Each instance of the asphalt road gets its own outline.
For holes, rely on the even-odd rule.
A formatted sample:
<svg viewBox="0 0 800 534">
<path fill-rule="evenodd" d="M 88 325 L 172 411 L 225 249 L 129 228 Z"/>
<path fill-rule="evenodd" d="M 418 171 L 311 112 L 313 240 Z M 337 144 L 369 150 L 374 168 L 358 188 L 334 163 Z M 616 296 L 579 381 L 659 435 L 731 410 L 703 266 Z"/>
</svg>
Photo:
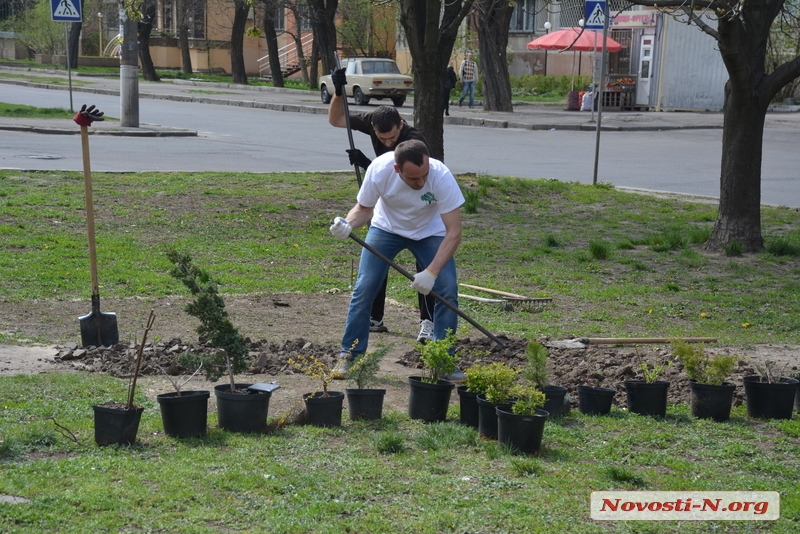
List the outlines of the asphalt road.
<svg viewBox="0 0 800 534">
<path fill-rule="evenodd" d="M 349 147 L 346 130 L 329 127 L 326 116 L 207 104 L 141 99 L 139 122 L 198 131 L 198 137 L 135 137 L 91 136 L 90 144 L 92 171 L 134 171 L 157 170 L 256 172 L 350 170 L 344 150 Z M 601 134 L 598 179 L 618 186 L 718 198 L 722 130 L 688 130 L 605 132 Z M 445 161 L 454 173 L 472 172 L 481 174 L 535 178 L 543 177 L 585 183 L 592 183 L 596 136 L 594 132 L 557 130 L 553 131 L 484 128 L 471 126 L 445 125 Z M 82 170 L 79 136 L 0 131 L 0 168 L 52 170 Z M 800 129 L 766 129 L 762 170 L 762 203 L 800 207 L 800 190 L 797 170 Z M 3 85 L 0 101 L 44 107 L 69 107 L 68 93 L 20 86 Z M 84 102 L 94 104 L 111 116 L 119 116 L 119 97 L 75 92 L 75 108 Z M 355 132 L 355 145 L 372 157 L 367 137 Z"/>
</svg>

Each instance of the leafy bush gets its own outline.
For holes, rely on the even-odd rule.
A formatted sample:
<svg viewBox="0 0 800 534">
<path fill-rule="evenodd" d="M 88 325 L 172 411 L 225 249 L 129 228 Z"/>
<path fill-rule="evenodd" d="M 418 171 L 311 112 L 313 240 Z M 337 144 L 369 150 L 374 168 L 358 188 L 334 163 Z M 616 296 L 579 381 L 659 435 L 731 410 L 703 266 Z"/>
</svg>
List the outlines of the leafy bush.
<svg viewBox="0 0 800 534">
<path fill-rule="evenodd" d="M 380 362 L 387 353 L 391 349 L 392 345 L 388 345 L 380 348 L 379 350 L 373 352 L 369 352 L 358 358 L 348 370 L 345 379 L 355 382 L 357 389 L 363 389 L 373 383 L 377 382 L 377 374 Z"/>
<path fill-rule="evenodd" d="M 540 343 L 534 341 L 529 343 L 526 348 L 526 356 L 528 360 L 528 365 L 521 370 L 522 377 L 540 389 L 545 388 L 547 381 L 547 372 L 546 368 L 548 353 L 547 349 Z"/>
<path fill-rule="evenodd" d="M 713 385 L 722 385 L 727 377 L 732 373 L 736 365 L 737 357 L 732 355 L 719 355 L 713 358 L 705 354 L 704 347 L 701 343 L 697 348 L 682 340 L 673 340 L 673 353 L 680 359 L 689 378 L 699 383 Z"/>
<path fill-rule="evenodd" d="M 438 383 L 443 376 L 456 371 L 456 358 L 452 351 L 456 341 L 454 333 L 448 329 L 446 338 L 418 345 L 418 350 L 421 352 L 420 359 L 423 365 L 423 370 L 422 381 L 433 384 Z"/>
<path fill-rule="evenodd" d="M 546 401 L 545 394 L 534 386 L 529 384 L 517 384 L 511 388 L 510 393 L 515 400 L 512 408 L 513 414 L 524 415 L 534 415 L 537 409 L 543 407 Z"/>
</svg>

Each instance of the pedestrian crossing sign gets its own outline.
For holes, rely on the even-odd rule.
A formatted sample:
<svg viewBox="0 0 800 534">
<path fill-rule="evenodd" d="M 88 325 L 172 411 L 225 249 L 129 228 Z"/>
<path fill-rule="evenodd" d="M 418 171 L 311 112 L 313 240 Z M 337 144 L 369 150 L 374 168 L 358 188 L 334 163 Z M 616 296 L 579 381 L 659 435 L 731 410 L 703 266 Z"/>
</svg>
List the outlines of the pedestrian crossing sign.
<svg viewBox="0 0 800 534">
<path fill-rule="evenodd" d="M 51 19 L 56 22 L 82 22 L 81 0 L 50 0 L 51 4 Z"/>
<path fill-rule="evenodd" d="M 605 18 L 606 0 L 587 0 L 585 3 L 585 22 L 584 26 L 586 29 L 597 30 L 604 30 Z"/>
</svg>

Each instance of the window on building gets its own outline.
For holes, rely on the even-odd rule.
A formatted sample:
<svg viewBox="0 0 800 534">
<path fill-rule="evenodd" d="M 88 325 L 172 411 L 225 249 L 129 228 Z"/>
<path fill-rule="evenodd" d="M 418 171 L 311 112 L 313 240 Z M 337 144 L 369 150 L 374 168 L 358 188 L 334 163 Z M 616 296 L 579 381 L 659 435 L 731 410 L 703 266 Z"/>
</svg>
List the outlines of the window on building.
<svg viewBox="0 0 800 534">
<path fill-rule="evenodd" d="M 281 31 L 285 30 L 285 10 L 283 5 L 278 5 L 273 9 L 275 9 L 274 20 L 274 30 Z"/>
<path fill-rule="evenodd" d="M 311 20 L 311 10 L 307 4 L 301 4 L 298 11 L 300 31 L 312 31 Z"/>
<path fill-rule="evenodd" d="M 189 36 L 196 39 L 202 39 L 206 37 L 205 26 L 206 0 L 193 0 L 190 9 Z"/>
<path fill-rule="evenodd" d="M 518 0 L 515 4 L 512 13 L 510 28 L 510 32 L 525 32 L 530 33 L 534 32 L 535 10 L 535 0 Z"/>
</svg>

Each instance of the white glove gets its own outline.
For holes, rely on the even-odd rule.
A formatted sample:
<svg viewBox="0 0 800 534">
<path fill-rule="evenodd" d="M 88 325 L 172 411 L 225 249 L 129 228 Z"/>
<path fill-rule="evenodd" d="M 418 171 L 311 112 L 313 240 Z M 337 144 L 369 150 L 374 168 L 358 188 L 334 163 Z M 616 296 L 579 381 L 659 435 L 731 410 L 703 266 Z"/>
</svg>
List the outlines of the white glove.
<svg viewBox="0 0 800 534">
<path fill-rule="evenodd" d="M 424 295 L 428 295 L 434 286 L 437 276 L 426 269 L 423 271 L 416 274 L 411 284 L 412 289 Z"/>
<path fill-rule="evenodd" d="M 344 218 L 340 217 L 336 217 L 333 223 L 330 227 L 330 233 L 335 237 L 339 239 L 346 240 L 349 236 L 352 230 L 351 226 Z"/>
</svg>

